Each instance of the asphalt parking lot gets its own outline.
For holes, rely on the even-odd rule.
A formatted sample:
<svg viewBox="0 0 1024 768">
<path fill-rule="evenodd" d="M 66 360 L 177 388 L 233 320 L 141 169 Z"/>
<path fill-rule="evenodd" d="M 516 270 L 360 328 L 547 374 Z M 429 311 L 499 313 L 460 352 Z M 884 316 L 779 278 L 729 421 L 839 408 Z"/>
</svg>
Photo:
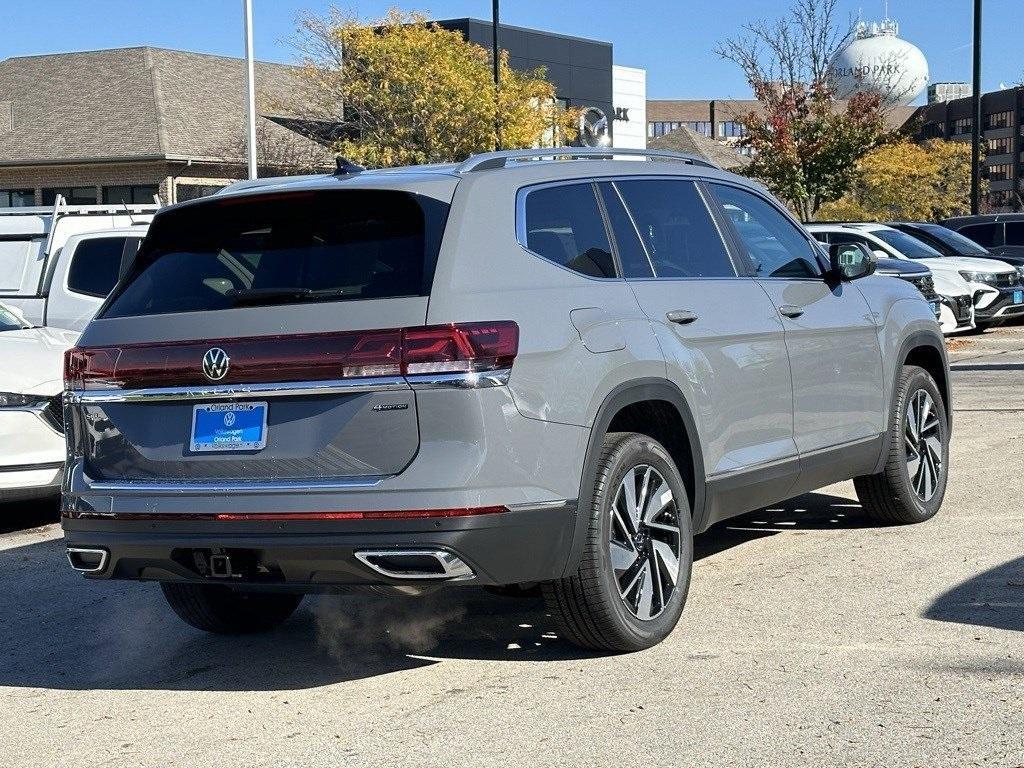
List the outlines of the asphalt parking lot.
<svg viewBox="0 0 1024 768">
<path fill-rule="evenodd" d="M 864 519 L 848 482 L 724 524 L 699 537 L 689 604 L 674 635 L 653 650 L 626 656 L 590 656 L 558 640 L 539 600 L 502 598 L 469 590 L 417 600 L 351 596 L 308 599 L 298 615 L 269 635 L 237 639 L 205 636 L 174 619 L 155 585 L 86 583 L 66 566 L 53 504 L 0 506 L 0 765 L 405 766 L 579 765 L 584 766 L 1022 766 L 1024 758 L 1024 326 L 952 343 L 955 405 L 951 479 L 941 515 L 920 527 L 879 528 Z"/>
</svg>

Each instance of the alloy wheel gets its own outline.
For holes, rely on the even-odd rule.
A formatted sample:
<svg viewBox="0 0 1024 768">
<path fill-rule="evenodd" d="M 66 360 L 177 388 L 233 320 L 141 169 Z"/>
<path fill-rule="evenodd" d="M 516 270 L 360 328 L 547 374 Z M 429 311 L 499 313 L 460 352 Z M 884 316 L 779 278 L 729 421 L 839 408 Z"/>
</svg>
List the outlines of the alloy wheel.
<svg viewBox="0 0 1024 768">
<path fill-rule="evenodd" d="M 940 421 L 934 400 L 928 392 L 922 389 L 916 391 L 911 397 L 907 406 L 905 418 L 904 431 L 907 470 L 911 485 L 919 499 L 925 502 L 929 501 L 935 494 L 944 470 L 942 437 Z"/>
<path fill-rule="evenodd" d="M 628 470 L 618 487 L 610 512 L 611 518 L 609 542 L 610 561 L 620 597 L 633 615 L 644 621 L 654 619 L 664 611 L 677 587 L 681 541 L 681 533 L 678 520 L 679 511 L 672 490 L 658 470 L 649 465 L 639 465 Z"/>
</svg>

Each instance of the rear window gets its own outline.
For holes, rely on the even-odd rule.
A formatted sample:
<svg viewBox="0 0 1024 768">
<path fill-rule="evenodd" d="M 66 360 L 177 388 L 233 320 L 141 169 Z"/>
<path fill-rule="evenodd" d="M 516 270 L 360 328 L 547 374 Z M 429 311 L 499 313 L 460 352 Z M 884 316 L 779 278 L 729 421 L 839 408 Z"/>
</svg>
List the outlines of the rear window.
<svg viewBox="0 0 1024 768">
<path fill-rule="evenodd" d="M 330 190 L 221 198 L 173 210 L 157 217 L 136 258 L 127 280 L 112 298 L 103 314 L 106 318 L 259 306 L 427 295 L 449 206 L 439 201 L 405 192 L 386 190 Z"/>
</svg>

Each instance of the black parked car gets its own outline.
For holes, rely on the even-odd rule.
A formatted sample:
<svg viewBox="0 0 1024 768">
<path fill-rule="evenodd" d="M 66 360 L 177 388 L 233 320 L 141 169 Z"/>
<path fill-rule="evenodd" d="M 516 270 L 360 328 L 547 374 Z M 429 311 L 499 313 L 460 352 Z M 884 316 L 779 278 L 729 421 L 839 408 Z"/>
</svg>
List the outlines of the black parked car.
<svg viewBox="0 0 1024 768">
<path fill-rule="evenodd" d="M 967 237 L 989 250 L 992 255 L 1005 261 L 1007 257 L 1024 257 L 1024 213 L 1001 213 L 954 217 L 943 220 L 941 224 Z"/>
</svg>

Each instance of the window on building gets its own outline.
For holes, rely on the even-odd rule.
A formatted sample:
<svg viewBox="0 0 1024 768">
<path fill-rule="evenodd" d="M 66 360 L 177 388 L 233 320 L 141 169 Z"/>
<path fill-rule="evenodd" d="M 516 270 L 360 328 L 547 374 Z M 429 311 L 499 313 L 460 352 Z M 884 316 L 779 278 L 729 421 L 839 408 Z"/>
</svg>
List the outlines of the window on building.
<svg viewBox="0 0 1024 768">
<path fill-rule="evenodd" d="M 986 115 L 984 124 L 986 129 L 1006 128 L 1012 126 L 1013 112 L 1010 110 L 999 112 Z"/>
<path fill-rule="evenodd" d="M 718 124 L 718 136 L 721 138 L 736 138 L 746 136 L 746 130 L 744 125 L 737 121 L 720 121 Z"/>
<path fill-rule="evenodd" d="M 119 274 L 122 256 L 127 237 L 110 237 L 108 238 L 91 238 L 82 240 L 75 249 L 67 277 L 68 289 L 74 292 L 95 297 L 106 297 L 116 284 Z"/>
<path fill-rule="evenodd" d="M 990 165 L 986 167 L 987 178 L 991 181 L 1004 181 L 1012 178 L 1013 164 L 998 164 L 996 165 Z"/>
<path fill-rule="evenodd" d="M 224 188 L 224 185 L 206 185 L 178 183 L 175 186 L 175 202 L 181 202 L 196 199 L 214 194 Z"/>
<path fill-rule="evenodd" d="M 86 205 L 97 204 L 98 200 L 96 187 L 92 186 L 85 186 L 81 187 L 54 187 L 42 189 L 42 204 L 49 206 L 55 203 L 57 195 L 61 195 L 67 204 L 72 205 Z"/>
<path fill-rule="evenodd" d="M 961 118 L 958 118 L 952 121 L 950 135 L 955 136 L 971 133 L 973 121 L 971 117 L 965 117 Z"/>
<path fill-rule="evenodd" d="M 926 123 L 922 129 L 922 136 L 926 139 L 943 138 L 945 135 L 945 122 Z"/>
<path fill-rule="evenodd" d="M 701 135 L 711 137 L 711 121 L 650 121 L 648 124 L 648 138 L 658 138 L 682 127 L 685 127 Z"/>
<path fill-rule="evenodd" d="M 614 182 L 635 223 L 633 238 L 638 230 L 656 276 L 660 278 L 697 278 L 734 277 L 736 273 L 717 228 L 693 181 L 667 180 L 630 180 Z M 621 239 L 616 229 L 616 240 Z"/>
<path fill-rule="evenodd" d="M 615 269 L 607 234 L 592 184 L 582 183 L 545 187 L 527 192 L 525 204 L 525 236 L 527 248 L 546 259 L 579 273 L 593 277 L 615 277 Z"/>
<path fill-rule="evenodd" d="M 1007 154 L 1013 152 L 1013 137 L 1003 137 L 1001 138 L 987 140 L 987 148 L 988 154 Z"/>
<path fill-rule="evenodd" d="M 33 189 L 13 189 L 11 190 L 0 190 L 0 207 L 26 207 L 35 205 L 35 195 Z"/>
<path fill-rule="evenodd" d="M 714 193 L 745 247 L 755 275 L 759 277 L 800 278 L 815 277 L 821 275 L 814 248 L 801 230 L 772 205 L 759 196 L 745 190 L 721 184 L 711 184 Z"/>
<path fill-rule="evenodd" d="M 103 203 L 108 204 L 152 204 L 158 192 L 158 185 L 119 185 L 115 186 L 108 186 L 103 188 Z"/>
</svg>

